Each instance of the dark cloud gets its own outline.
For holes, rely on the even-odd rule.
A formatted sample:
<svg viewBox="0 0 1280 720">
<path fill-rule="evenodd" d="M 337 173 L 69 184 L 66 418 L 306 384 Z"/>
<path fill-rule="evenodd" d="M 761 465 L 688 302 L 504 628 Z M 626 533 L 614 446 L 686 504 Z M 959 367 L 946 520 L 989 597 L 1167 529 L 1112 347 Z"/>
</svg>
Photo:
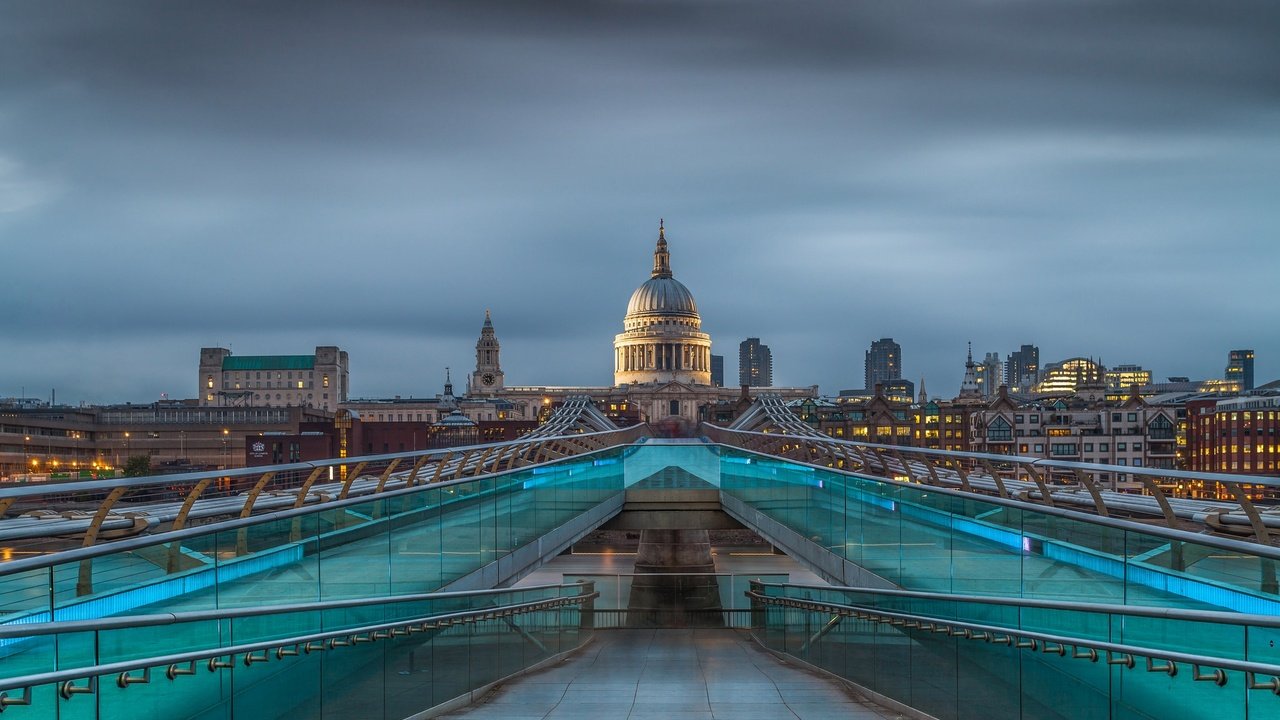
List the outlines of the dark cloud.
<svg viewBox="0 0 1280 720">
<path fill-rule="evenodd" d="M 907 374 L 944 396 L 956 391 L 966 340 L 980 353 L 1037 342 L 1046 361 L 1082 354 L 1147 365 L 1159 375 L 1218 376 L 1230 347 L 1255 347 L 1262 379 L 1275 377 L 1280 345 L 1267 329 L 1280 304 L 1269 288 L 1279 257 L 1274 199 L 1280 192 L 1280 9 L 1273 2 L 776 3 L 768 2 L 348 3 L 326 2 L 13 2 L 0 7 L 0 329 L 0 395 L 57 384 L 62 398 L 102 401 L 188 395 L 198 346 L 231 343 L 241 353 L 276 353 L 336 342 L 350 350 L 358 395 L 435 393 L 444 366 L 466 367 L 485 307 L 493 309 L 512 383 L 608 383 L 611 344 L 631 289 L 646 277 L 657 216 L 667 216 L 676 275 L 692 288 L 731 377 L 737 341 L 757 335 L 773 347 L 780 383 L 820 383 L 827 392 L 860 385 L 865 346 L 883 335 L 903 343 Z M 108 362 L 81 375 L 85 355 Z"/>
</svg>

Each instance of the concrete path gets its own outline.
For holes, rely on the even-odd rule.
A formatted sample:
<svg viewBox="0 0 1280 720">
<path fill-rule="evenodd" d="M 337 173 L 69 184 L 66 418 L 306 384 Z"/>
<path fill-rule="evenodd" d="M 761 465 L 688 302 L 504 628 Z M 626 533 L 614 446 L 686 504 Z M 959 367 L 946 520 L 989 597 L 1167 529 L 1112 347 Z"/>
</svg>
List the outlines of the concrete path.
<svg viewBox="0 0 1280 720">
<path fill-rule="evenodd" d="M 759 647 L 743 632 L 730 630 L 602 630 L 584 650 L 553 666 L 498 687 L 472 706 L 443 716 L 449 718 L 519 720 L 720 720 L 893 720 L 903 716 L 853 695 L 846 687 L 821 675 L 782 662 Z"/>
</svg>

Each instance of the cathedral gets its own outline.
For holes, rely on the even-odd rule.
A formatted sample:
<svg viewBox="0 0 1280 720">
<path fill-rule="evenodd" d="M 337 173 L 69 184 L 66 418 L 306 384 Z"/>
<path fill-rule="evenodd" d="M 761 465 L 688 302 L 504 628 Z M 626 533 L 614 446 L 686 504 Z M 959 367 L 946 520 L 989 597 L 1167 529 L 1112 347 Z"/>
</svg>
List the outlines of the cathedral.
<svg viewBox="0 0 1280 720">
<path fill-rule="evenodd" d="M 624 332 L 615 337 L 615 385 L 677 382 L 692 385 L 711 385 L 710 365 L 711 345 L 710 335 L 700 331 L 701 321 L 693 296 L 686 286 L 673 277 L 663 223 L 661 221 L 651 277 L 636 289 L 630 298 L 623 324 Z"/>
<path fill-rule="evenodd" d="M 614 381 L 611 387 L 505 386 L 500 361 L 500 346 L 488 310 L 476 348 L 476 366 L 469 383 L 471 396 L 505 400 L 516 410 L 515 414 L 528 418 L 536 417 L 541 409 L 552 406 L 573 395 L 590 395 L 601 409 L 615 418 L 637 420 L 661 426 L 674 435 L 691 435 L 700 421 L 723 418 L 728 408 L 734 407 L 748 389 L 716 387 L 711 384 L 711 336 L 701 330 L 701 319 L 692 292 L 673 275 L 664 222 L 660 222 L 650 275 L 631 295 L 623 321 L 623 332 L 614 337 Z M 751 388 L 791 399 L 817 396 L 817 385 L 798 388 Z"/>
</svg>

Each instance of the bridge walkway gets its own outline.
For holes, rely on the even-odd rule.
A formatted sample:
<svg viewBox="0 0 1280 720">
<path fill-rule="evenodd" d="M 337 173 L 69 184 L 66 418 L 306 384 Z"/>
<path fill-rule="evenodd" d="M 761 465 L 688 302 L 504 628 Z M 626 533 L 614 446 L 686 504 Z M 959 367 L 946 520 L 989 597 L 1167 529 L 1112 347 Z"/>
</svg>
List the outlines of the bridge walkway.
<svg viewBox="0 0 1280 720">
<path fill-rule="evenodd" d="M 784 662 L 759 647 L 745 632 L 727 629 L 670 630 L 622 629 L 598 632 L 592 644 L 555 665 L 497 687 L 477 703 L 442 717 L 471 720 L 596 720 L 603 717 L 632 720 L 880 720 L 902 717 L 899 713 L 866 700 L 830 678 Z"/>
<path fill-rule="evenodd" d="M 851 672 L 853 682 L 942 717 L 980 717 L 957 700 L 1001 677 L 1009 711 L 1079 705 L 1191 717 L 1210 707 L 1231 718 L 1280 717 L 1280 600 L 1273 580 L 1280 553 L 1272 548 L 1028 505 L 1013 499 L 968 497 L 949 490 L 870 477 L 720 445 L 652 442 L 617 446 L 547 464 L 282 512 L 0 565 L 0 577 L 16 599 L 0 617 L 0 642 L 6 669 L 0 692 L 25 691 L 36 713 L 88 706 L 82 694 L 100 694 L 96 717 L 116 717 L 134 707 L 132 698 L 173 699 L 134 671 L 185 676 L 182 663 L 206 662 L 200 674 L 211 718 L 253 703 L 246 686 L 269 698 L 286 678 L 323 694 L 340 685 L 378 685 L 386 719 L 410 716 L 392 695 L 402 657 L 421 635 L 442 647 L 471 647 L 472 675 L 486 682 L 499 661 L 556 654 L 603 625 L 577 624 L 578 610 L 522 608 L 528 619 L 511 621 L 519 597 L 498 608 L 476 595 L 464 608 L 431 601 L 420 612 L 387 614 L 398 596 L 449 589 L 474 590 L 514 581 L 620 511 L 629 490 L 659 477 L 717 488 L 724 510 L 833 579 L 854 565 L 881 584 L 856 588 L 813 587 L 793 579 L 763 579 L 750 609 L 768 646 L 826 668 L 874 669 L 870 680 Z M 205 615 L 180 617 L 139 645 L 146 627 L 103 622 L 149 613 L 190 613 L 194 604 Z M 378 616 L 331 622 L 335 599 L 355 597 Z M 628 717 L 652 716 L 641 694 L 648 654 L 634 682 Z M 718 717 L 709 678 L 694 716 Z M 724 609 L 745 595 L 732 577 L 721 589 Z M 706 666 L 696 648 L 681 660 L 686 671 Z M 450 686 L 432 694 L 432 702 L 456 697 L 467 688 Z M 559 602 L 575 590 L 558 588 L 538 601 Z M 463 620 L 441 619 L 444 610 L 480 612 Z M 715 633 L 683 632 L 716 647 Z M 598 640 L 628 637 L 627 631 L 603 630 Z M 799 718 L 794 706 L 779 689 L 782 705 Z M 690 700 L 697 690 L 661 695 Z M 609 609 L 597 601 L 587 618 Z M 912 694 L 929 686 L 930 698 Z"/>
</svg>

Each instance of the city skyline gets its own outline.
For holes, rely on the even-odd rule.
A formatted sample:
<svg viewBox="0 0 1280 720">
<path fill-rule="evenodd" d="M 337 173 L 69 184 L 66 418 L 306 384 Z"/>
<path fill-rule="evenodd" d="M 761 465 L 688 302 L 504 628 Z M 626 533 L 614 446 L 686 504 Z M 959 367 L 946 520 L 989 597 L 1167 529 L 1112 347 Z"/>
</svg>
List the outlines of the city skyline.
<svg viewBox="0 0 1280 720">
<path fill-rule="evenodd" d="M 1280 222 L 1270 208 L 1280 174 L 1280 102 L 1275 94 L 1277 9 L 1245 2 L 1228 12 L 1194 3 L 1030 7 L 965 4 L 942 8 L 811 5 L 802 13 L 764 6 L 576 4 L 479 10 L 456 3 L 354 10 L 318 2 L 306 16 L 276 4 L 173 7 L 161 3 L 67 3 L 0 7 L 0 90 L 0 300 L 0 394 L 106 403 L 196 396 L 193 368 L 200 347 L 224 346 L 244 355 L 288 354 L 326 344 L 350 350 L 352 398 L 439 393 L 446 367 L 469 368 L 485 309 L 492 309 L 508 385 L 609 384 L 611 340 L 665 216 L 675 273 L 692 290 L 719 356 L 745 337 L 763 337 L 782 356 L 777 385 L 818 385 L 829 395 L 861 384 L 863 351 L 874 338 L 893 337 L 904 349 L 904 375 L 947 397 L 960 387 L 967 341 L 980 353 L 1038 345 L 1044 364 L 1082 355 L 1144 366 L 1157 376 L 1222 377 L 1229 349 L 1255 349 L 1257 386 L 1280 378 L 1280 339 L 1266 330 L 1280 303 L 1269 290 Z"/>
</svg>

